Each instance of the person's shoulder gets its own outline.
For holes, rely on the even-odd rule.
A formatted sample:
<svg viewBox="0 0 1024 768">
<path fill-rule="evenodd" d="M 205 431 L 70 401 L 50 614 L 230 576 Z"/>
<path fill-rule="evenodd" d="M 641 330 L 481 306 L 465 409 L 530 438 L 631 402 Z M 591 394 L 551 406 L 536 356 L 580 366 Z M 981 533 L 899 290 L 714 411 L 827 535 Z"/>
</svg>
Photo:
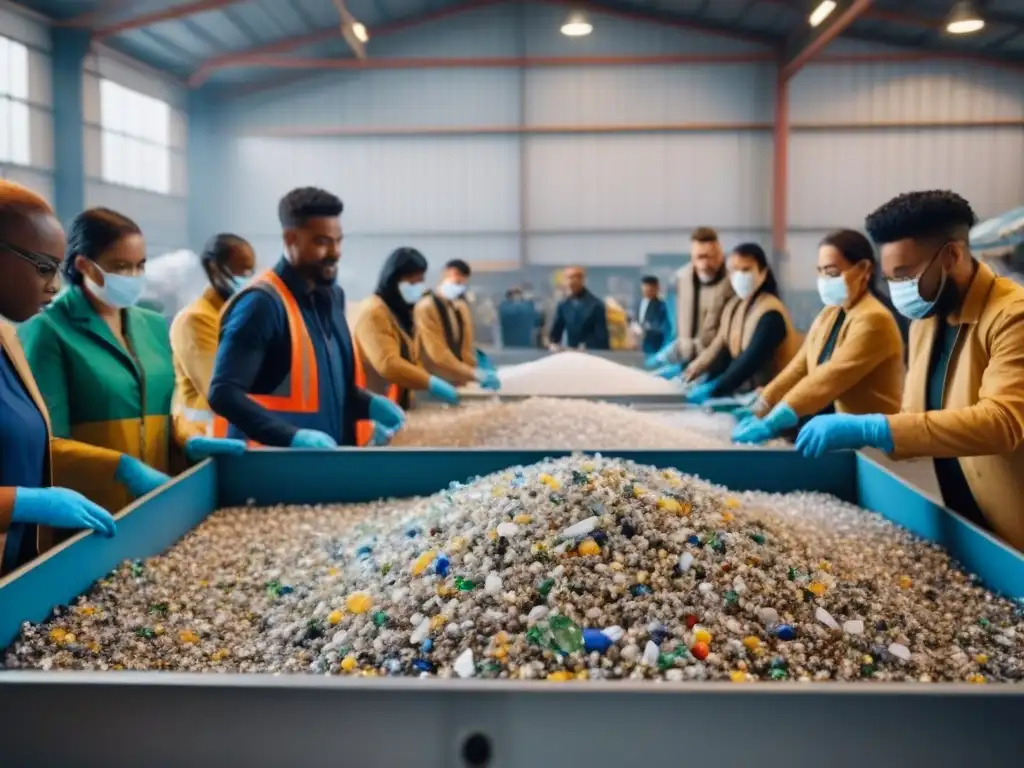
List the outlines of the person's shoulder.
<svg viewBox="0 0 1024 768">
<path fill-rule="evenodd" d="M 22 343 L 29 343 L 59 336 L 61 327 L 66 327 L 66 308 L 62 302 L 63 295 L 40 312 L 17 327 L 17 334 Z"/>
</svg>

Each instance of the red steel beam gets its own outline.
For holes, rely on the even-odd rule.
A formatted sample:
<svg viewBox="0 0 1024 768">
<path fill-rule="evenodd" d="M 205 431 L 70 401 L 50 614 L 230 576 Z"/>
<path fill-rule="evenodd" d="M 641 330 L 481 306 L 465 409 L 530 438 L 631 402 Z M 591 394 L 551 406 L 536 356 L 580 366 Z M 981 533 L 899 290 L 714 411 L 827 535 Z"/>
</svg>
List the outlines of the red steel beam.
<svg viewBox="0 0 1024 768">
<path fill-rule="evenodd" d="M 774 261 L 777 266 L 786 253 L 788 222 L 788 158 L 790 123 L 789 118 L 789 106 L 788 79 L 784 77 L 781 66 L 777 72 L 773 132 L 772 216 L 772 236 Z"/>
<path fill-rule="evenodd" d="M 836 17 L 785 64 L 780 73 L 780 77 L 784 80 L 789 80 L 805 65 L 848 28 L 854 21 L 871 8 L 873 0 L 852 0 L 848 7 Z"/>
<path fill-rule="evenodd" d="M 198 1 L 144 14 L 98 28 L 93 31 L 93 38 L 98 41 L 121 33 L 150 26 L 162 22 L 185 18 L 200 13 L 216 10 L 238 4 L 245 0 L 196 0 Z"/>
</svg>

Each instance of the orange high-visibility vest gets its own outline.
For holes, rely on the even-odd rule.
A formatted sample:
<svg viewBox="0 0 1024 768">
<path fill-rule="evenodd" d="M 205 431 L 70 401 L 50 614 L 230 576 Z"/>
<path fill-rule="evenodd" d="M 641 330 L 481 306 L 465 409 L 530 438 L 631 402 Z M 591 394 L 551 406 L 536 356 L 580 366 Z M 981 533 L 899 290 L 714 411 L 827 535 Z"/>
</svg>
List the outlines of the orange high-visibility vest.
<svg viewBox="0 0 1024 768">
<path fill-rule="evenodd" d="M 360 349 L 358 344 L 353 338 L 354 356 L 354 378 L 356 387 L 367 389 L 367 379 Z M 371 442 L 373 434 L 373 422 L 369 420 L 361 420 L 356 423 L 355 433 L 356 437 L 356 446 L 365 447 Z M 384 396 L 396 404 L 400 404 L 401 392 L 400 387 L 396 384 L 390 384 Z"/>
<path fill-rule="evenodd" d="M 318 369 L 314 347 L 295 297 L 277 274 L 271 270 L 255 278 L 249 290 L 262 290 L 275 295 L 281 300 L 286 315 L 290 339 L 291 357 L 288 374 L 274 392 L 269 394 L 248 394 L 249 399 L 270 411 L 281 413 L 316 413 L 319 409 Z M 215 437 L 227 437 L 229 424 L 226 419 L 217 414 L 214 419 L 213 431 Z M 238 294 L 231 299 L 222 312 L 223 318 L 232 305 L 242 294 Z M 257 446 L 256 441 L 250 441 L 250 446 Z"/>
</svg>

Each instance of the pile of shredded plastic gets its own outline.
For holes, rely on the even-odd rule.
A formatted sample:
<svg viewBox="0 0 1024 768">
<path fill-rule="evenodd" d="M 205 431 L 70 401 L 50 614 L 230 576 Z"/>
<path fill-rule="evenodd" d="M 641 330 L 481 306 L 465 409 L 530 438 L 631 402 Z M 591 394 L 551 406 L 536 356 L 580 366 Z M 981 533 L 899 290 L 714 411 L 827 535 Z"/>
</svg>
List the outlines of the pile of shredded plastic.
<svg viewBox="0 0 1024 768">
<path fill-rule="evenodd" d="M 1020 604 L 992 595 L 935 547 L 916 539 L 879 517 L 822 494 L 733 494 L 677 472 L 596 456 L 576 456 L 498 472 L 425 498 L 346 506 L 224 510 L 212 516 L 164 556 L 125 565 L 43 626 L 28 626 L 4 659 L 8 668 L 144 669 L 382 675 L 428 675 L 561 681 L 605 679 L 698 680 L 994 681 L 1020 681 L 1024 675 L 1024 623 Z"/>
</svg>

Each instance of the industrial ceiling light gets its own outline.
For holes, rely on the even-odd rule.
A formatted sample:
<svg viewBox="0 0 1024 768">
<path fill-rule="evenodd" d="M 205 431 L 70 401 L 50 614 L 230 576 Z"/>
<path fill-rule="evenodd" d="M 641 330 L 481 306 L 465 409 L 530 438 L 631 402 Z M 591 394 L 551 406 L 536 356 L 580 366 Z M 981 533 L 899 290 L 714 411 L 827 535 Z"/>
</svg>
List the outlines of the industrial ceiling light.
<svg viewBox="0 0 1024 768">
<path fill-rule="evenodd" d="M 985 22 L 969 0 L 964 0 L 955 4 L 947 20 L 946 29 L 950 34 L 968 34 L 976 32 L 984 28 Z"/>
<path fill-rule="evenodd" d="M 354 22 L 352 25 L 352 33 L 360 42 L 365 43 L 369 41 L 369 34 L 365 26 L 359 22 Z"/>
<path fill-rule="evenodd" d="M 835 0 L 824 0 L 815 7 L 809 17 L 809 24 L 813 27 L 819 26 L 837 7 Z"/>
<path fill-rule="evenodd" d="M 581 12 L 572 12 L 568 17 L 561 27 L 561 34 L 571 37 L 580 37 L 588 35 L 592 32 L 593 28 L 587 19 L 585 14 Z"/>
<path fill-rule="evenodd" d="M 333 0 L 341 19 L 341 30 L 342 36 L 356 57 L 360 59 L 366 59 L 365 44 L 369 39 L 368 29 L 354 17 L 348 10 L 345 4 L 345 0 Z"/>
</svg>

